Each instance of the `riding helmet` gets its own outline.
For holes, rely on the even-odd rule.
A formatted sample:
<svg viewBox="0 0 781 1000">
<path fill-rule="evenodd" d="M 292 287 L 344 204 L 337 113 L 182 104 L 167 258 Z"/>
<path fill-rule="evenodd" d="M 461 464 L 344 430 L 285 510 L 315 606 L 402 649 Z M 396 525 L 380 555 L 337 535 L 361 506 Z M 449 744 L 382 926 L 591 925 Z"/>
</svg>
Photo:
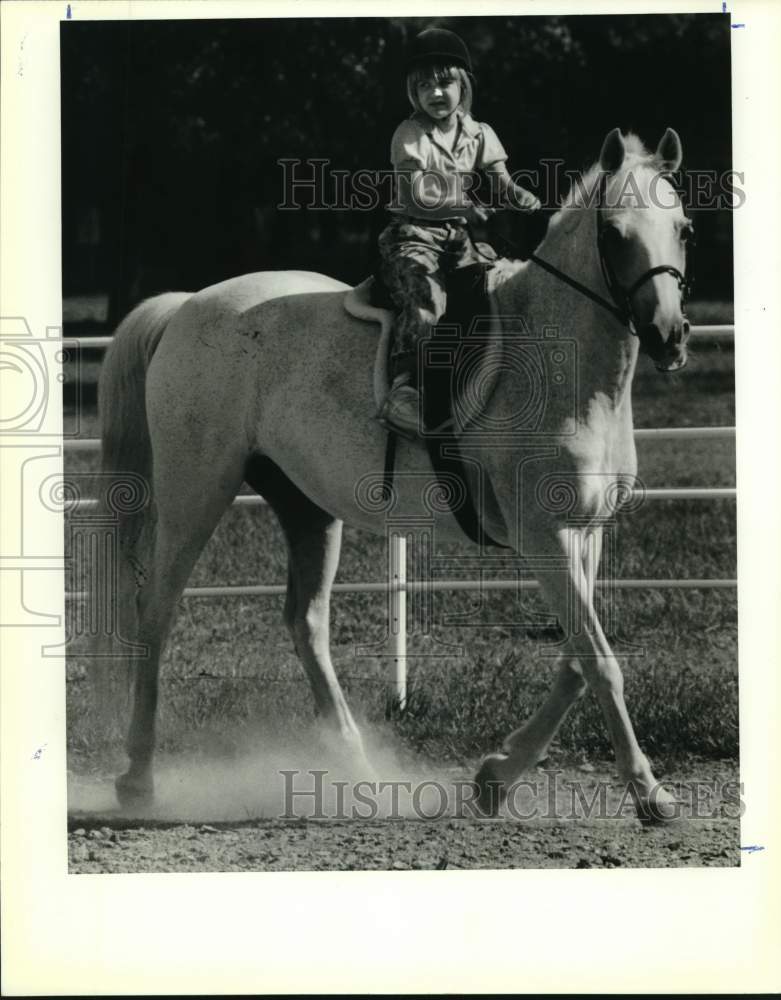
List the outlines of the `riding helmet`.
<svg viewBox="0 0 781 1000">
<path fill-rule="evenodd" d="M 408 71 L 425 63 L 442 61 L 452 65 L 460 66 L 468 72 L 472 72 L 471 60 L 468 49 L 460 37 L 449 30 L 437 28 L 428 28 L 417 35 L 411 43 L 407 56 L 407 65 Z"/>
</svg>

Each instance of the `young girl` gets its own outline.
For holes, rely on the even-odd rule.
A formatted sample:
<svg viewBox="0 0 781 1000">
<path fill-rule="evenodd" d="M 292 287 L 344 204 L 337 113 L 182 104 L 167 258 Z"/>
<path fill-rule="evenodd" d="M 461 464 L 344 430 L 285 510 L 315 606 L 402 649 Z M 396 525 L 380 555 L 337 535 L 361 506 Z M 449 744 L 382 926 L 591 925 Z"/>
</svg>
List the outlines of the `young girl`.
<svg viewBox="0 0 781 1000">
<path fill-rule="evenodd" d="M 472 200 L 467 193 L 475 184 L 475 170 L 487 173 L 501 204 L 531 213 L 540 207 L 539 199 L 513 182 L 506 168 L 507 155 L 491 126 L 472 119 L 471 59 L 464 43 L 454 32 L 430 27 L 414 38 L 408 58 L 407 93 L 415 112 L 396 129 L 391 142 L 391 159 L 396 177 L 395 199 L 390 208 L 396 215 L 380 236 L 381 274 L 397 309 L 396 337 L 391 359 L 393 385 L 377 417 L 382 424 L 410 438 L 420 433 L 420 399 L 415 384 L 417 345 L 446 312 L 445 272 L 476 261 L 467 223 L 484 221 L 493 210 Z"/>
</svg>

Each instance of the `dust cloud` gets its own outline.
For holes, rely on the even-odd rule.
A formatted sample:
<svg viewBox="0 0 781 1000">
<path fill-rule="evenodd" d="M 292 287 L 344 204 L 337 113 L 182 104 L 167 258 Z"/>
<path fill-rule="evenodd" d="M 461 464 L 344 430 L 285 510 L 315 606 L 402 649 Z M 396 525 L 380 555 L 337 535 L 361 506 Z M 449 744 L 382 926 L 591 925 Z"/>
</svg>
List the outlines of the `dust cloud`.
<svg viewBox="0 0 781 1000">
<path fill-rule="evenodd" d="M 389 734 L 363 730 L 363 740 L 369 763 L 325 745 L 316 733 L 304 733 L 301 738 L 270 742 L 247 736 L 240 747 L 234 739 L 230 754 L 222 746 L 210 747 L 206 741 L 188 754 L 158 755 L 155 762 L 155 803 L 130 809 L 119 807 L 114 790 L 113 775 L 88 776 L 68 773 L 68 813 L 186 823 L 233 822 L 266 819 L 397 819 L 452 814 L 453 785 L 469 781 L 466 769 L 430 768 L 421 760 L 410 762 L 409 752 L 390 745 Z"/>
</svg>

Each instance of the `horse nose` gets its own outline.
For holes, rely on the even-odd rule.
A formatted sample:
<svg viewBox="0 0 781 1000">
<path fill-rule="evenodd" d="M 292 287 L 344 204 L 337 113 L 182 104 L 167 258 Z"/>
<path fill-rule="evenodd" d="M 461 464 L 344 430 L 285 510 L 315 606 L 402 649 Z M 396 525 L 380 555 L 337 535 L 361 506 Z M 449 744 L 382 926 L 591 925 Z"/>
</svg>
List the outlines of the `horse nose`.
<svg viewBox="0 0 781 1000">
<path fill-rule="evenodd" d="M 685 341 L 688 337 L 690 332 L 690 324 L 688 320 L 684 318 L 682 318 L 681 322 L 674 325 L 671 330 L 670 336 L 669 338 L 672 344 L 679 345 Z"/>
</svg>

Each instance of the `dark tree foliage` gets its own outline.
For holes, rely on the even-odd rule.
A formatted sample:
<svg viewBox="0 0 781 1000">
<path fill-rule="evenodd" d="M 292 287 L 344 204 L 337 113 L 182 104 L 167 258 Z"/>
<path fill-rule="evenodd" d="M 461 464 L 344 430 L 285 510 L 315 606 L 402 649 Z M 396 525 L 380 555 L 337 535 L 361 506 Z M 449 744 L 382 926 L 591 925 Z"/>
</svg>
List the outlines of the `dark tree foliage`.
<svg viewBox="0 0 781 1000">
<path fill-rule="evenodd" d="M 668 124 L 683 136 L 687 168 L 723 172 L 731 167 L 729 21 L 718 15 L 634 15 L 613 17 L 518 17 L 418 19 L 348 19 L 62 23 L 62 153 L 64 293 L 109 289 L 115 318 L 144 295 L 170 288 L 195 289 L 239 273 L 270 268 L 313 268 L 346 280 L 359 280 L 373 265 L 376 236 L 384 224 L 385 210 L 279 211 L 283 195 L 281 159 L 327 158 L 330 171 L 388 170 L 389 139 L 397 123 L 409 113 L 404 86 L 403 54 L 407 38 L 431 22 L 459 31 L 472 51 L 476 74 L 475 117 L 492 123 L 509 152 L 511 169 L 536 169 L 543 159 L 561 159 L 567 169 L 585 168 L 596 156 L 605 133 L 616 124 L 654 146 Z M 700 292 L 723 298 L 731 297 L 731 221 L 729 211 L 698 212 Z M 533 228 L 523 217 L 505 215 L 490 225 L 520 245 L 528 245 Z"/>
</svg>

